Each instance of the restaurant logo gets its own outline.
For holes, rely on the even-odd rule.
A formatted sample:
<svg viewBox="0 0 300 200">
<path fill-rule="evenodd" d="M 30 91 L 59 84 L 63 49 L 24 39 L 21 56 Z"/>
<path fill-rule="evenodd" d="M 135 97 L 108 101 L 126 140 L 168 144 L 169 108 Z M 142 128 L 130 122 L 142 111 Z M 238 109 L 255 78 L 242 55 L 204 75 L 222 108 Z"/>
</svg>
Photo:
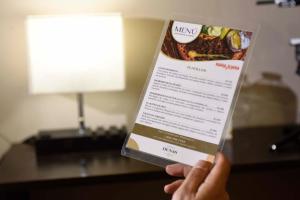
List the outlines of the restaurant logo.
<svg viewBox="0 0 300 200">
<path fill-rule="evenodd" d="M 175 21 L 173 24 L 172 29 L 172 35 L 175 40 L 180 43 L 187 43 L 191 42 L 197 38 L 201 31 L 202 25 L 196 24 L 179 22 Z"/>
<path fill-rule="evenodd" d="M 178 152 L 174 147 L 170 146 L 165 146 L 161 149 L 166 153 L 167 153 L 167 155 L 171 156 L 173 153 L 173 155 L 177 155 L 178 153 Z"/>
</svg>

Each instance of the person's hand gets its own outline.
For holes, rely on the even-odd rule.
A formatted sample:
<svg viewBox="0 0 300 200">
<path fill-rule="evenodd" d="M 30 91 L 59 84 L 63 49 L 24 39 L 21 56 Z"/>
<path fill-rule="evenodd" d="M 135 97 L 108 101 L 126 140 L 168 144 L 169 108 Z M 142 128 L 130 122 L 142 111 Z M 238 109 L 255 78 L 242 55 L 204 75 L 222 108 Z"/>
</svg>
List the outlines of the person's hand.
<svg viewBox="0 0 300 200">
<path fill-rule="evenodd" d="M 200 161 L 192 168 L 188 166 L 180 164 L 168 165 L 166 168 L 166 172 L 170 175 L 180 177 L 185 177 L 185 179 L 180 179 L 169 184 L 164 187 L 165 192 L 173 195 L 171 200 L 229 200 L 229 196 L 226 190 L 226 185 L 227 179 L 229 175 L 230 170 L 230 166 L 229 162 L 222 153 L 218 153 L 216 157 L 216 162 L 213 167 L 211 163 L 204 161 Z"/>
</svg>

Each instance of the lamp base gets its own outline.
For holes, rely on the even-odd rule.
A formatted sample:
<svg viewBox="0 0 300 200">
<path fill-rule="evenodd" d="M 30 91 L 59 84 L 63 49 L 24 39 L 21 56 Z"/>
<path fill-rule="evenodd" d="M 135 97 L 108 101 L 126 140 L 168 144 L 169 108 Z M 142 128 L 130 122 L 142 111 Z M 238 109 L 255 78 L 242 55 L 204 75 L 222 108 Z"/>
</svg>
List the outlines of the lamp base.
<svg viewBox="0 0 300 200">
<path fill-rule="evenodd" d="M 110 129 L 106 130 L 102 128 L 98 128 L 97 131 L 93 132 L 89 129 L 86 129 L 84 134 L 79 134 L 79 129 L 68 129 L 58 130 L 40 131 L 35 139 L 34 143 L 36 150 L 36 154 L 46 154 L 66 152 L 73 152 L 94 151 L 106 149 L 112 149 L 121 148 L 125 138 L 126 134 L 126 129 L 123 128 L 119 129 L 115 127 L 111 127 Z"/>
</svg>

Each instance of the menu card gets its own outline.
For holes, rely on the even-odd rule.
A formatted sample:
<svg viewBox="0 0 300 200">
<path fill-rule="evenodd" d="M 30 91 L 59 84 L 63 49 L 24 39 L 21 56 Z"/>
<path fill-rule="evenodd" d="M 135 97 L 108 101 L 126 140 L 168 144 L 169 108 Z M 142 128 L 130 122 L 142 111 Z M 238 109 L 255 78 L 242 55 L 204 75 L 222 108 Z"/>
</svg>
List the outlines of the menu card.
<svg viewBox="0 0 300 200">
<path fill-rule="evenodd" d="M 225 130 L 230 120 L 237 94 L 247 52 L 251 42 L 252 32 L 229 27 L 206 24 L 198 24 L 172 20 L 168 23 L 160 50 L 157 56 L 149 79 L 147 83 L 133 127 L 125 142 L 122 152 L 125 155 L 158 164 L 163 160 L 167 160 L 171 162 L 179 162 L 193 166 L 199 159 L 213 162 L 216 154 L 224 137 Z"/>
</svg>

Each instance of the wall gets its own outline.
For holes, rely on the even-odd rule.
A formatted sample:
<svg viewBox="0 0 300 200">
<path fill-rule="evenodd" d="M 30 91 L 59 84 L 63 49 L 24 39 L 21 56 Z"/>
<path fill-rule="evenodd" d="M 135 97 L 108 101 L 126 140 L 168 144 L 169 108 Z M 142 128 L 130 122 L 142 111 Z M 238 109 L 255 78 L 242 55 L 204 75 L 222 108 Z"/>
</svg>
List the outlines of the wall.
<svg viewBox="0 0 300 200">
<path fill-rule="evenodd" d="M 133 118 L 136 105 L 147 74 L 148 69 L 151 64 L 153 56 L 163 23 L 159 20 L 177 13 L 189 15 L 201 15 L 205 17 L 217 17 L 232 20 L 239 20 L 245 24 L 254 22 L 261 25 L 260 31 L 253 56 L 248 69 L 248 76 L 251 82 L 259 79 L 261 71 L 273 71 L 282 75 L 285 83 L 295 92 L 300 95 L 299 85 L 300 79 L 294 72 L 296 68 L 294 49 L 287 44 L 290 37 L 300 36 L 300 28 L 299 24 L 300 8 L 280 9 L 275 6 L 267 6 L 257 7 L 254 0 L 249 1 L 237 0 L 218 1 L 214 0 L 207 1 L 191 0 L 185 1 L 175 0 L 153 1 L 139 0 L 126 0 L 122 1 L 112 0 L 53 0 L 49 1 L 29 0 L 18 1 L 14 0 L 0 0 L 0 89 L 1 93 L 0 106 L 0 133 L 13 142 L 18 142 L 42 129 L 48 129 L 70 127 L 76 126 L 77 107 L 74 95 L 38 95 L 32 96 L 28 94 L 28 85 L 26 47 L 24 22 L 26 15 L 31 14 L 89 13 L 108 11 L 121 11 L 125 17 L 126 64 L 127 86 L 125 91 L 112 93 L 98 93 L 86 94 L 86 100 L 85 104 L 87 124 L 93 127 L 101 125 L 109 126 L 115 124 L 119 125 L 126 124 Z"/>
<path fill-rule="evenodd" d="M 0 160 L 1 162 L 1 158 L 5 152 L 9 149 L 10 143 L 1 138 L 0 139 Z"/>
</svg>

